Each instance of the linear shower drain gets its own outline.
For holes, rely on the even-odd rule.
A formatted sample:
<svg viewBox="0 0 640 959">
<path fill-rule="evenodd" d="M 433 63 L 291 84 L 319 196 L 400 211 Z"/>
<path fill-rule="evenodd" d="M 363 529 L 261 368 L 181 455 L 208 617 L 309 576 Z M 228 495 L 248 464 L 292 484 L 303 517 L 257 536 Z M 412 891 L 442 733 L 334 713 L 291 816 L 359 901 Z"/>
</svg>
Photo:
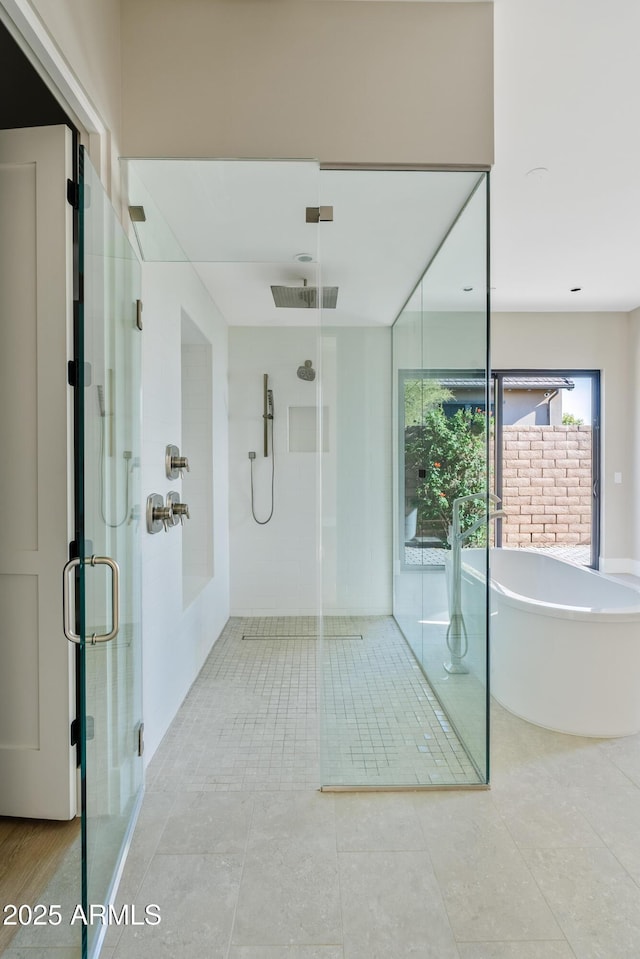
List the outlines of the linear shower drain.
<svg viewBox="0 0 640 959">
<path fill-rule="evenodd" d="M 285 640 L 318 640 L 317 634 L 302 634 L 298 633 L 292 634 L 276 633 L 278 634 L 264 633 L 246 633 L 242 635 L 242 640 L 270 640 L 274 641 Z M 363 640 L 362 634 L 341 635 L 325 634 L 322 639 L 331 640 Z"/>
</svg>

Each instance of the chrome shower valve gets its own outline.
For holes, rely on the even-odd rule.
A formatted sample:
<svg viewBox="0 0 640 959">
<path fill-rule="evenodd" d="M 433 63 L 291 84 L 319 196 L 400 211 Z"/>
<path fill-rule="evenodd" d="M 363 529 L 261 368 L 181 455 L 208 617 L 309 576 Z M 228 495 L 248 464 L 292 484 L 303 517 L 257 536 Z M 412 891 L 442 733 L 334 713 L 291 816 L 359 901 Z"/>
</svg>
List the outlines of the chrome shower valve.
<svg viewBox="0 0 640 959">
<path fill-rule="evenodd" d="M 147 500 L 146 515 L 147 529 L 149 533 L 154 534 L 164 529 L 166 531 L 171 525 L 175 525 L 173 517 L 173 508 L 171 503 L 167 498 L 167 503 L 165 506 L 161 494 L 149 494 Z"/>
<path fill-rule="evenodd" d="M 179 478 L 183 471 L 190 472 L 188 458 L 180 455 L 179 448 L 172 444 L 166 446 L 165 457 L 165 472 L 168 479 L 175 479 Z"/>
<path fill-rule="evenodd" d="M 180 501 L 180 494 L 176 491 L 170 491 L 167 495 L 167 504 L 171 506 L 172 514 L 172 518 L 171 525 L 174 526 L 179 524 L 184 525 L 184 519 L 190 519 L 189 505 Z"/>
</svg>

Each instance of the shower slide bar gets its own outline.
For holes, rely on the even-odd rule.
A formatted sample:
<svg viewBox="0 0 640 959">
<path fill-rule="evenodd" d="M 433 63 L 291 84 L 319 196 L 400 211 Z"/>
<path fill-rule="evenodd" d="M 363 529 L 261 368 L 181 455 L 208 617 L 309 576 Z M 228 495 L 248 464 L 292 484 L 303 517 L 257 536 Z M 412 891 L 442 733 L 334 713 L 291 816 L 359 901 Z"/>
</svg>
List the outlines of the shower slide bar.
<svg viewBox="0 0 640 959">
<path fill-rule="evenodd" d="M 266 372 L 263 376 L 263 439 L 264 457 L 268 457 L 269 453 L 268 444 L 268 429 L 269 421 L 273 419 L 273 392 L 268 387 L 268 375 Z"/>
</svg>

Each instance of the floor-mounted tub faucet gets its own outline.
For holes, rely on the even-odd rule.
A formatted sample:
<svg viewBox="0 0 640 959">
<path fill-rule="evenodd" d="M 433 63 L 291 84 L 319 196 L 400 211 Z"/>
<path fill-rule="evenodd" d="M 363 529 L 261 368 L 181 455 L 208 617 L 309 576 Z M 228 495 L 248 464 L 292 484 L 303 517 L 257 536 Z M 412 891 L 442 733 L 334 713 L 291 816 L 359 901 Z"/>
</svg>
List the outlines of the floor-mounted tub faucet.
<svg viewBox="0 0 640 959">
<path fill-rule="evenodd" d="M 468 638 L 462 610 L 461 591 L 461 552 L 463 542 L 482 526 L 505 515 L 504 511 L 500 509 L 486 513 L 463 532 L 460 527 L 460 504 L 476 500 L 489 500 L 496 505 L 500 503 L 500 498 L 492 493 L 478 493 L 456 498 L 453 504 L 453 520 L 448 539 L 452 549 L 451 570 L 450 622 L 446 634 L 447 646 L 451 656 L 450 662 L 444 664 L 445 670 L 451 674 L 467 674 L 469 669 L 462 662 L 468 651 Z"/>
</svg>

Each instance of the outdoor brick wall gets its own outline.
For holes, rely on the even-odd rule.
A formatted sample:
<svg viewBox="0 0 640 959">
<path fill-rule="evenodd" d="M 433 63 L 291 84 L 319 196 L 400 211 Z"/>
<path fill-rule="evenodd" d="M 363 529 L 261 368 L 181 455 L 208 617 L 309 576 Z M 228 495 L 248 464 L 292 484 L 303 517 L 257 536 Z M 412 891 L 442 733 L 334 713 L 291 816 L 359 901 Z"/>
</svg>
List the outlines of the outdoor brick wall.
<svg viewBox="0 0 640 959">
<path fill-rule="evenodd" d="M 507 515 L 503 521 L 503 545 L 519 545 L 590 544 L 592 497 L 591 461 L 591 426 L 503 426 L 504 443 L 503 474 L 503 509 Z"/>
</svg>

